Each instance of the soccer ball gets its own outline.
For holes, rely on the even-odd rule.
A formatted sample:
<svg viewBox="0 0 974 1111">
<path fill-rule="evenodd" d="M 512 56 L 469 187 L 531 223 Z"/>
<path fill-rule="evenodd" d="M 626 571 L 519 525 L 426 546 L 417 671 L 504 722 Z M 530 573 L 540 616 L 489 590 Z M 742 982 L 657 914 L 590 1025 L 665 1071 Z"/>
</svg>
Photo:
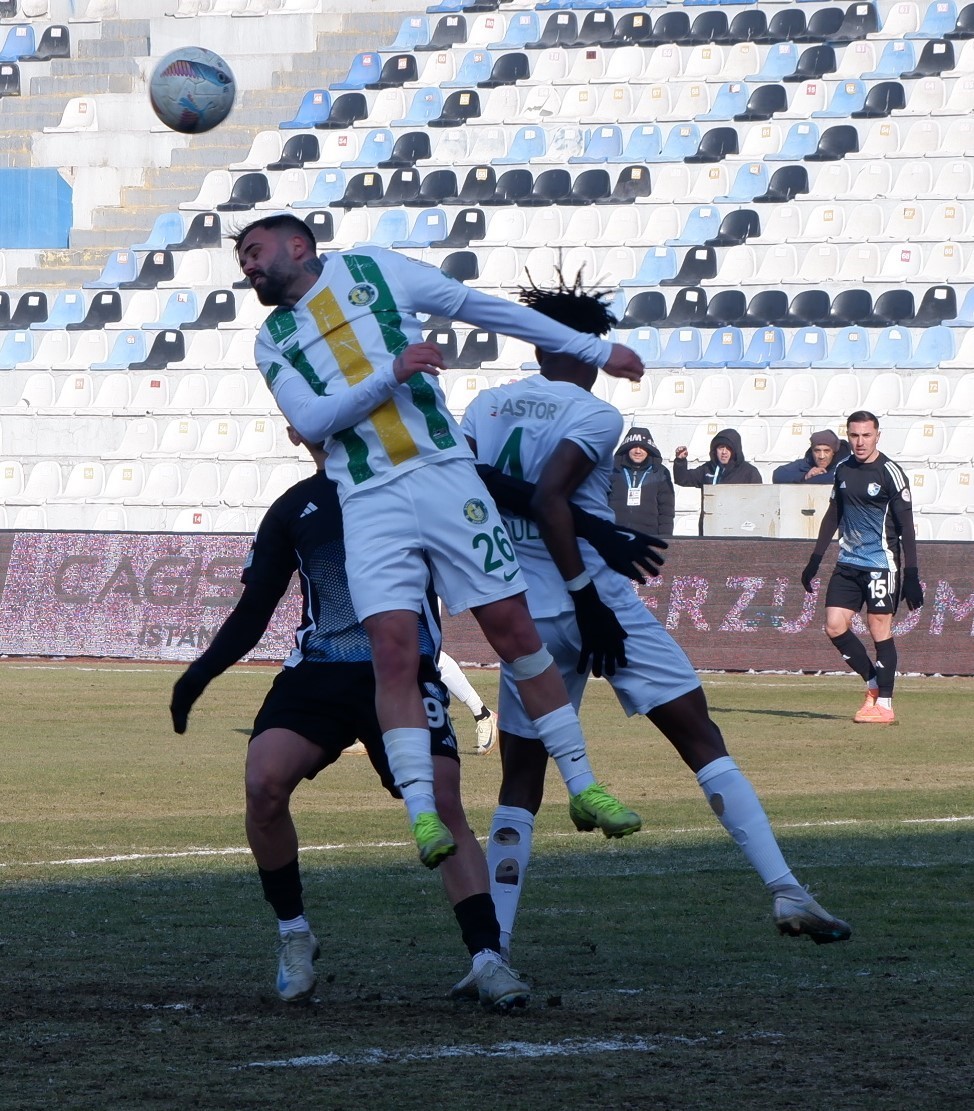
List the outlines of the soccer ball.
<svg viewBox="0 0 974 1111">
<path fill-rule="evenodd" d="M 234 101 L 236 86 L 234 76 L 226 63 L 218 54 L 201 47 L 189 46 L 167 53 L 156 66 L 149 83 L 150 101 L 155 114 L 168 127 L 179 132 L 194 133 L 207 131 L 221 123 L 229 113 Z"/>
</svg>

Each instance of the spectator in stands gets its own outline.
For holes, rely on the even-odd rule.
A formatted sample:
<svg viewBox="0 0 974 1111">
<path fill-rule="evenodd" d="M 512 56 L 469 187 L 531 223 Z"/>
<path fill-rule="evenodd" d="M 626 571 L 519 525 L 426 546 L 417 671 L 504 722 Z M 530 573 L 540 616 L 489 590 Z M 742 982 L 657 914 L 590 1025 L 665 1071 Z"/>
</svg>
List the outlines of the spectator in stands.
<svg viewBox="0 0 974 1111">
<path fill-rule="evenodd" d="M 687 467 L 688 449 L 682 445 L 676 448 L 672 475 L 678 486 L 702 488 L 706 486 L 721 484 L 763 484 L 762 476 L 756 467 L 745 460 L 740 434 L 736 429 L 724 429 L 717 433 L 711 441 L 709 461 L 691 470 Z M 703 536 L 703 510 L 702 505 L 698 525 L 698 534 Z"/>
<path fill-rule="evenodd" d="M 842 440 L 831 430 L 824 430 L 813 433 L 810 438 L 810 447 L 802 458 L 783 464 L 775 469 L 772 475 L 772 482 L 776 484 L 799 483 L 832 484 L 836 465 L 849 454 L 848 441 Z"/>
<path fill-rule="evenodd" d="M 609 495 L 609 502 L 618 523 L 635 528 L 650 534 L 668 538 L 673 535 L 675 498 L 671 475 L 665 464 L 648 428 L 634 426 L 628 432 L 615 454 L 616 465 L 613 470 Z"/>
</svg>

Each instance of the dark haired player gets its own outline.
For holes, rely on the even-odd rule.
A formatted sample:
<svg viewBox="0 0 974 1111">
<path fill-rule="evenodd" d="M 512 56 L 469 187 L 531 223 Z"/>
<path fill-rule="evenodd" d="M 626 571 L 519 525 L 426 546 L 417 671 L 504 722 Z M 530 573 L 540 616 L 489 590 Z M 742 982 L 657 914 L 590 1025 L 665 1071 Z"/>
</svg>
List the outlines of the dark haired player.
<svg viewBox="0 0 974 1111">
<path fill-rule="evenodd" d="M 891 625 L 901 596 L 911 611 L 924 605 L 923 591 L 919 576 L 915 533 L 909 484 L 903 469 L 879 450 L 880 431 L 878 417 L 864 409 L 850 414 L 847 423 L 847 436 L 852 454 L 836 466 L 830 505 L 823 517 L 815 548 L 800 577 L 806 592 L 811 593 L 822 558 L 838 528 L 840 552 L 826 591 L 825 632 L 850 667 L 866 681 L 865 702 L 852 718 L 855 723 L 892 724 L 897 719 L 891 706 L 898 658 Z M 861 640 L 851 630 L 852 618 L 864 608 L 876 656 L 874 664 Z"/>
<path fill-rule="evenodd" d="M 638 379 L 644 370 L 635 352 L 556 323 L 523 307 L 469 289 L 436 269 L 390 251 L 366 246 L 318 258 L 313 234 L 299 218 L 284 214 L 254 221 L 234 237 L 237 259 L 263 305 L 276 306 L 257 334 L 255 359 L 280 409 L 305 440 L 325 445 L 327 474 L 337 483 L 345 526 L 348 582 L 354 610 L 368 637 L 375 671 L 376 709 L 391 770 L 405 802 L 422 861 L 433 868 L 455 851 L 455 841 L 436 813 L 427 719 L 415 679 L 420 659 L 415 618 L 421 608 L 430 565 L 435 589 L 451 615 L 470 608 L 495 652 L 508 666 L 531 718 L 566 782 L 573 820 L 594 824 L 611 836 L 625 836 L 640 828 L 640 818 L 597 783 L 587 756 L 585 738 L 558 671 L 536 631 L 524 598 L 525 585 L 499 512 L 474 468 L 471 452 L 447 407 L 437 377 L 444 364 L 441 351 L 424 339 L 417 313 L 440 314 L 582 357 L 619 376 Z"/>
<path fill-rule="evenodd" d="M 277 916 L 280 939 L 277 990 L 284 1002 L 302 1002 L 312 995 L 317 979 L 312 965 L 320 949 L 305 913 L 298 859 L 298 838 L 289 808 L 290 796 L 303 779 L 311 779 L 337 759 L 348 744 L 361 739 L 384 786 L 397 798 L 374 710 L 374 682 L 367 637 L 355 618 L 348 593 L 341 512 L 334 483 L 321 472 L 323 452 L 306 443 L 320 470 L 294 485 L 270 506 L 256 535 L 242 577 L 244 592 L 206 650 L 174 685 L 171 710 L 175 732 L 185 733 L 189 712 L 208 684 L 257 645 L 295 572 L 299 574 L 303 606 L 294 649 L 277 676 L 255 720 L 246 760 L 246 829 L 264 893 Z M 459 756 L 447 708 L 449 699 L 434 663 L 440 640 L 435 598 L 427 598 L 417 620 L 420 660 L 417 686 L 429 721 L 436 802 L 456 842 L 457 852 L 441 865 L 443 883 L 473 962 L 469 978 L 483 1006 L 502 1011 L 527 1004 L 530 991 L 499 954 L 499 929 L 491 898 L 483 850 L 468 826 L 461 801 Z"/>
<path fill-rule="evenodd" d="M 599 642 L 604 672 L 627 715 L 644 714 L 664 734 L 693 772 L 718 820 L 732 836 L 773 895 L 773 918 L 780 932 L 794 936 L 806 934 L 819 943 L 846 940 L 851 928 L 822 908 L 800 884 L 785 861 L 754 789 L 728 754 L 721 733 L 709 716 L 706 698 L 690 661 L 620 574 L 610 569 L 572 527 L 571 503 L 610 519 L 607 497 L 615 448 L 622 430 L 622 414 L 590 393 L 598 369 L 573 355 L 537 351 L 541 374 L 502 387 L 483 391 L 468 408 L 461 424 L 479 459 L 536 484 L 531 506 L 539 527 L 534 530 L 522 519 L 509 522 L 528 585 L 528 605 L 578 708 L 589 673 L 587 640 Z M 508 947 L 530 852 L 534 820 L 542 799 L 547 756 L 519 700 L 508 666 L 502 664 L 499 703 L 503 780 L 488 842 L 488 862 L 503 947 Z M 553 291 L 531 288 L 522 298 L 539 312 L 601 336 L 616 322 L 603 303 L 606 294 L 585 294 L 579 281 Z M 454 987 L 456 995 L 474 994 L 475 988 L 469 977 Z"/>
</svg>

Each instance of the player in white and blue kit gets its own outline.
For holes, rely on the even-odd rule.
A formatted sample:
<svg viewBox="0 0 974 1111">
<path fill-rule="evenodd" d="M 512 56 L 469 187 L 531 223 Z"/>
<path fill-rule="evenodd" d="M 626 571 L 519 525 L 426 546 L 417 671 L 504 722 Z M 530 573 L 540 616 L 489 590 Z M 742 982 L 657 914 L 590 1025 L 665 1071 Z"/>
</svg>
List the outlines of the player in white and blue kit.
<svg viewBox="0 0 974 1111">
<path fill-rule="evenodd" d="M 862 409 L 849 416 L 846 430 L 852 453 L 836 467 L 830 505 L 822 519 L 816 546 L 800 578 L 806 591 L 811 593 L 821 560 L 838 528 L 840 553 L 826 591 L 825 632 L 845 661 L 866 681 L 865 701 L 852 720 L 857 723 L 890 724 L 895 722 L 892 700 L 898 656 L 891 626 L 901 596 L 911 611 L 923 605 L 923 591 L 919 576 L 910 486 L 902 468 L 879 450 L 880 431 L 878 417 Z M 873 662 L 859 637 L 851 630 L 851 621 L 864 606 L 876 657 Z"/>
<path fill-rule="evenodd" d="M 474 468 L 472 454 L 447 406 L 436 376 L 445 363 L 437 346 L 424 341 L 417 313 L 442 314 L 588 359 L 620 377 L 639 378 L 644 368 L 634 351 L 563 326 L 525 308 L 469 289 L 432 267 L 372 246 L 318 257 L 312 232 L 294 215 L 281 214 L 254 221 L 235 237 L 237 259 L 262 304 L 276 306 L 259 331 L 255 351 L 257 364 L 283 414 L 305 440 L 325 445 L 328 475 L 337 483 L 345 525 L 348 582 L 355 611 L 369 638 L 376 681 L 376 709 L 389 762 L 407 809 L 422 861 L 433 868 L 456 850 L 452 836 L 435 811 L 427 720 L 415 681 L 419 657 L 416 624 L 430 565 L 435 589 L 451 614 L 470 608 L 499 658 L 509 663 L 523 701 L 565 781 L 573 809 L 614 837 L 637 831 L 640 817 L 606 792 L 592 773 L 581 728 L 560 676 L 534 626 L 524 598 L 525 585 L 500 514 Z"/>
<path fill-rule="evenodd" d="M 781 933 L 810 936 L 818 943 L 846 940 L 850 927 L 824 910 L 798 882 L 785 861 L 755 791 L 726 750 L 720 731 L 710 718 L 703 689 L 689 659 L 634 592 L 626 578 L 608 568 L 591 546 L 577 539 L 570 510 L 571 501 L 611 519 L 608 498 L 614 452 L 622 432 L 622 414 L 590 394 L 598 368 L 569 354 L 552 354 L 539 350 L 540 375 L 482 393 L 469 405 L 461 425 L 479 459 L 536 485 L 531 507 L 537 520 L 511 519 L 508 523 L 527 582 L 529 606 L 578 708 L 593 659 L 595 675 L 603 671 L 627 715 L 645 715 L 665 735 L 691 770 L 723 827 L 732 835 L 773 896 L 773 917 Z M 508 668 L 503 664 L 499 706 L 503 782 L 487 845 L 492 889 L 504 942 L 509 943 L 530 852 L 534 818 L 541 804 L 547 757 L 520 702 Z M 526 290 L 523 298 L 541 312 L 603 335 L 615 321 L 598 295 L 584 294 L 577 283 L 553 292 Z M 454 989 L 459 994 L 468 989 L 465 980 Z"/>
</svg>

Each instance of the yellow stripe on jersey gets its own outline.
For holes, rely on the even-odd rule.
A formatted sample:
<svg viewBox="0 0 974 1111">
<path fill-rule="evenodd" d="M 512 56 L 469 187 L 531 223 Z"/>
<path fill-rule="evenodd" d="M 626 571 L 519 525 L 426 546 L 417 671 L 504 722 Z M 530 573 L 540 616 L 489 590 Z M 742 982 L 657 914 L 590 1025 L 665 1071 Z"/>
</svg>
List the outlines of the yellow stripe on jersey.
<svg viewBox="0 0 974 1111">
<path fill-rule="evenodd" d="M 308 308 L 346 381 L 351 385 L 357 384 L 373 373 L 374 368 L 368 359 L 351 325 L 340 308 L 332 291 L 326 287 L 308 303 Z M 386 452 L 394 465 L 418 455 L 418 448 L 401 418 L 393 401 L 389 398 L 371 413 L 370 419 Z"/>
</svg>

